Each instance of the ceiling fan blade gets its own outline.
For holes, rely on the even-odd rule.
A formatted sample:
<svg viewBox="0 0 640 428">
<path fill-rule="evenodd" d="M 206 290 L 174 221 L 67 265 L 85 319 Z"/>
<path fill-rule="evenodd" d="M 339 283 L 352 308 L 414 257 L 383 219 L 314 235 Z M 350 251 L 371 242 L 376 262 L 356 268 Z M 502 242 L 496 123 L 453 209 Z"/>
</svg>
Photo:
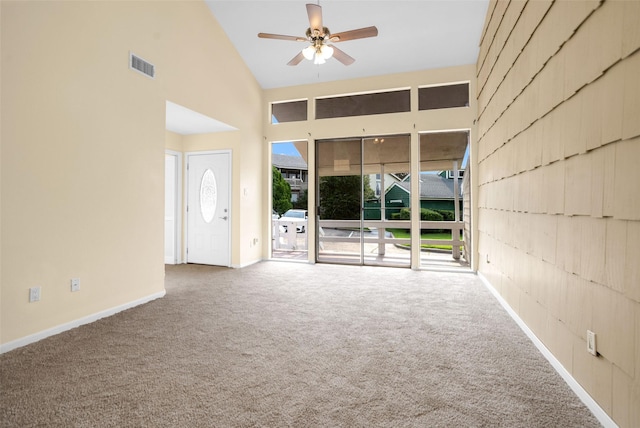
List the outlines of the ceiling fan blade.
<svg viewBox="0 0 640 428">
<path fill-rule="evenodd" d="M 304 58 L 304 56 L 302 52 L 299 52 L 298 54 L 287 63 L 287 65 L 292 66 L 298 65 Z"/>
<path fill-rule="evenodd" d="M 333 53 L 333 57 L 342 63 L 347 66 L 352 64 L 355 60 L 355 59 L 347 54 L 343 51 L 336 47 L 331 45 L 334 51 Z"/>
<path fill-rule="evenodd" d="M 377 27 L 373 26 L 348 31 L 340 33 L 336 33 L 331 35 L 331 42 L 339 42 L 357 39 L 372 37 L 377 37 L 378 33 Z"/>
<path fill-rule="evenodd" d="M 307 39 L 303 37 L 292 36 L 275 34 L 265 33 L 258 33 L 258 37 L 260 38 L 273 39 L 285 40 L 296 41 L 307 41 Z"/>
<path fill-rule="evenodd" d="M 307 4 L 306 6 L 309 19 L 310 27 L 308 27 L 312 30 L 319 30 L 321 34 L 323 32 L 322 15 L 322 10 L 321 6 L 313 4 Z"/>
</svg>

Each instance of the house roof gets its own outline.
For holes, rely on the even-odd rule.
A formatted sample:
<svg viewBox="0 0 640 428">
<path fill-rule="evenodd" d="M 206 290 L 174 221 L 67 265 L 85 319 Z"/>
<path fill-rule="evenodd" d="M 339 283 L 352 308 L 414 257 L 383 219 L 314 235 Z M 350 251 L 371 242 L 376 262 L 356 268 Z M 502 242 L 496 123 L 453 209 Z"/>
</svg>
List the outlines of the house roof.
<svg viewBox="0 0 640 428">
<path fill-rule="evenodd" d="M 454 179 L 449 179 L 435 174 L 421 173 L 420 178 L 421 183 L 420 190 L 420 199 L 436 199 L 438 200 L 447 199 L 454 200 Z M 389 188 L 390 190 L 393 186 L 397 186 L 409 193 L 410 191 L 410 177 L 407 177 L 407 180 L 402 182 L 396 183 Z M 462 180 L 459 180 L 459 184 L 460 188 L 459 195 L 462 196 Z"/>
<path fill-rule="evenodd" d="M 295 156 L 280 154 L 272 154 L 272 163 L 276 168 L 283 169 L 292 169 L 307 170 L 308 168 L 307 164 L 304 159 L 300 156 Z"/>
</svg>

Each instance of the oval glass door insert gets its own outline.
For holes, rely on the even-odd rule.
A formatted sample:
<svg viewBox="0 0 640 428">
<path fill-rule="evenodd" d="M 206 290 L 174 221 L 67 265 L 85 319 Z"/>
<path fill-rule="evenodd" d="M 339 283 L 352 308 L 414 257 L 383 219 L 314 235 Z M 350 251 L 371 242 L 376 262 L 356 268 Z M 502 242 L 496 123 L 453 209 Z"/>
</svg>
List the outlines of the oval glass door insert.
<svg viewBox="0 0 640 428">
<path fill-rule="evenodd" d="M 207 169 L 204 173 L 201 181 L 200 192 L 200 210 L 203 218 L 206 223 L 211 223 L 215 215 L 217 203 L 217 185 L 214 173 L 211 169 Z"/>
</svg>

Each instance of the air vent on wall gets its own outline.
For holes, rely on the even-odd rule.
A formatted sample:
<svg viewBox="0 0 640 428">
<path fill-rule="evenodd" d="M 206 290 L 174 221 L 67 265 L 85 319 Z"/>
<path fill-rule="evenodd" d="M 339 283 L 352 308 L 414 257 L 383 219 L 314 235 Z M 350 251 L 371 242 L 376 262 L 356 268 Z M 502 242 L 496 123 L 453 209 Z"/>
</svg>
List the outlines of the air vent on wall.
<svg viewBox="0 0 640 428">
<path fill-rule="evenodd" d="M 135 70 L 149 77 L 154 78 L 155 76 L 155 66 L 141 58 L 130 52 L 129 58 L 130 57 L 129 65 L 131 69 Z"/>
</svg>

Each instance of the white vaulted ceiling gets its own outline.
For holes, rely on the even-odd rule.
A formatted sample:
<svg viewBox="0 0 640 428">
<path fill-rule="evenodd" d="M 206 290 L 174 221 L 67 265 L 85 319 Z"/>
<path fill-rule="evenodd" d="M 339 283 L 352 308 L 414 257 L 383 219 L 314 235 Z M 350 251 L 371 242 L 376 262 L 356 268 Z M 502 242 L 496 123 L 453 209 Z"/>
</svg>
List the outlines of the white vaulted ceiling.
<svg viewBox="0 0 640 428">
<path fill-rule="evenodd" d="M 259 1 L 229 0 L 205 0 L 210 9 L 260 84 L 265 89 L 446 67 L 476 63 L 481 35 L 489 0 L 382 0 L 378 1 L 360 0 L 323 0 L 319 2 L 306 0 Z M 303 36 L 309 25 L 306 9 L 306 3 L 321 4 L 323 15 L 323 24 L 334 33 L 375 25 L 379 32 L 378 37 L 341 42 L 336 45 L 357 60 L 353 65 L 345 66 L 333 58 L 320 66 L 306 60 L 294 67 L 285 64 L 307 45 L 303 42 L 263 39 L 256 37 L 259 32 Z"/>
</svg>

